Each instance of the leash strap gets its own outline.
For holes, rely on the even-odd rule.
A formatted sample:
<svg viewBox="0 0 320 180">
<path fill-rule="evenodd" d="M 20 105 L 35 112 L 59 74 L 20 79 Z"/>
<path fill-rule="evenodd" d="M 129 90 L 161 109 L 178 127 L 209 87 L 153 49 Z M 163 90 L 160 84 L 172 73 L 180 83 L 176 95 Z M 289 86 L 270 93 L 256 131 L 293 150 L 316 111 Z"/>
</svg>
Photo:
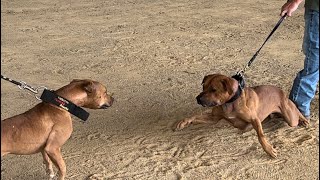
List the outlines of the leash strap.
<svg viewBox="0 0 320 180">
<path fill-rule="evenodd" d="M 2 75 L 1 74 L 1 79 L 3 79 L 12 83 L 16 85 L 20 86 L 23 84 L 19 82 L 6 77 Z"/>
<path fill-rule="evenodd" d="M 244 69 L 242 71 L 238 71 L 235 76 L 234 74 L 232 77 L 233 78 L 237 80 L 239 85 L 238 89 L 235 95 L 227 102 L 225 103 L 229 103 L 234 101 L 241 95 L 242 91 L 245 86 L 244 73 L 247 68 L 250 67 L 253 62 L 256 58 L 260 51 L 273 34 L 278 28 L 283 21 L 287 15 L 286 13 L 284 16 L 282 16 L 273 29 L 264 42 L 261 46 L 256 52 L 246 65 Z"/>
<path fill-rule="evenodd" d="M 9 78 L 2 75 L 1 74 L 1 78 L 12 83 L 16 85 L 21 89 L 26 89 L 30 91 L 35 94 L 37 94 L 39 89 L 44 87 L 40 87 L 36 89 L 26 83 L 22 81 L 19 82 Z"/>
<path fill-rule="evenodd" d="M 52 91 L 50 90 L 44 89 L 44 90 L 40 98 L 42 101 L 53 104 L 64 109 L 82 120 L 85 121 L 88 119 L 89 115 L 89 113 L 80 107 L 76 105 L 70 101 L 66 99 L 59 96 Z"/>
<path fill-rule="evenodd" d="M 252 63 L 255 59 L 259 53 L 262 48 L 269 39 L 278 28 L 283 21 L 287 15 L 286 13 L 284 16 L 282 16 L 273 29 L 264 42 L 258 50 L 249 61 L 243 72 L 244 72 L 246 68 L 251 66 Z"/>
</svg>

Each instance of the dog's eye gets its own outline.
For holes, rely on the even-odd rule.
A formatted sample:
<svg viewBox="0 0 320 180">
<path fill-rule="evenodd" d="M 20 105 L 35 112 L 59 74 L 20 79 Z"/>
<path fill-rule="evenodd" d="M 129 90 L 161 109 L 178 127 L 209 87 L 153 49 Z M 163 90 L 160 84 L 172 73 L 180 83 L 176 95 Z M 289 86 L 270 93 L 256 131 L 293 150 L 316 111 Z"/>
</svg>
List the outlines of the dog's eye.
<svg viewBox="0 0 320 180">
<path fill-rule="evenodd" d="M 216 89 L 212 88 L 209 90 L 212 92 L 216 92 Z"/>
</svg>

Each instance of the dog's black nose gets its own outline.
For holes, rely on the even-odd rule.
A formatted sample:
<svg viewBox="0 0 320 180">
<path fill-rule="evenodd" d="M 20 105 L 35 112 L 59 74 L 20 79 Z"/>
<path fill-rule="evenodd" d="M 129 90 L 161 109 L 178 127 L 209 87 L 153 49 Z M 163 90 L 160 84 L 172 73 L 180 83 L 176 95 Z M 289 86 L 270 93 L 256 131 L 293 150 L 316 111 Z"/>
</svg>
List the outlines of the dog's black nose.
<svg viewBox="0 0 320 180">
<path fill-rule="evenodd" d="M 203 106 L 204 102 L 203 99 L 203 95 L 204 93 L 203 92 L 199 94 L 196 98 L 198 104 Z"/>
<path fill-rule="evenodd" d="M 201 98 L 199 94 L 196 98 L 197 102 L 197 103 L 201 105 L 201 101 L 200 98 Z"/>
<path fill-rule="evenodd" d="M 196 98 L 198 104 L 203 106 L 204 107 L 209 107 L 217 105 L 213 102 L 211 102 L 207 100 L 206 99 L 204 96 L 205 95 L 203 92 L 199 94 Z"/>
</svg>

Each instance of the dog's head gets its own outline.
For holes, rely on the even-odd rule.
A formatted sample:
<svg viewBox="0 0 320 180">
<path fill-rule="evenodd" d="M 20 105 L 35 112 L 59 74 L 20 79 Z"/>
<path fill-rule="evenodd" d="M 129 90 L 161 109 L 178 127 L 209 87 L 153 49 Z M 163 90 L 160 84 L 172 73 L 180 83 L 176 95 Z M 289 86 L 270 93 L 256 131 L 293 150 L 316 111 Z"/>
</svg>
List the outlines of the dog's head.
<svg viewBox="0 0 320 180">
<path fill-rule="evenodd" d="M 221 105 L 228 101 L 234 95 L 238 88 L 238 83 L 235 79 L 219 74 L 211 74 L 213 75 L 209 75 L 205 76 L 202 82 L 203 87 L 203 91 L 196 97 L 198 104 L 199 104 L 205 107 L 209 107 Z"/>
<path fill-rule="evenodd" d="M 75 90 L 71 90 L 76 97 L 76 101 L 80 102 L 79 105 L 86 108 L 95 109 L 105 109 L 109 107 L 113 104 L 114 99 L 112 96 L 108 94 L 107 89 L 104 85 L 96 81 L 86 79 L 82 80 L 74 79 L 69 85 L 74 86 Z"/>
</svg>

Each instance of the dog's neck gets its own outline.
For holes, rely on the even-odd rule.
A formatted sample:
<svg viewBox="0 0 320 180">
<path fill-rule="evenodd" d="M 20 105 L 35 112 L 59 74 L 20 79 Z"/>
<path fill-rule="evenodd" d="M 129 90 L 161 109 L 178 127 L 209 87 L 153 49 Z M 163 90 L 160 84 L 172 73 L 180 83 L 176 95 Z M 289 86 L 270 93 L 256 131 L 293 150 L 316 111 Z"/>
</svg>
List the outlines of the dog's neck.
<svg viewBox="0 0 320 180">
<path fill-rule="evenodd" d="M 232 103 L 238 99 L 241 95 L 243 88 L 244 90 L 245 84 L 243 77 L 239 74 L 237 74 L 231 77 L 232 78 L 237 81 L 237 89 L 233 96 L 226 102 L 226 104 L 231 103 Z"/>
<path fill-rule="evenodd" d="M 58 90 L 55 92 L 51 90 L 45 90 L 41 96 L 41 98 L 40 99 L 50 104 L 51 105 L 53 105 L 53 107 L 60 108 L 72 114 L 85 121 L 88 119 L 89 115 L 90 114 L 77 105 L 81 103 L 75 98 L 71 98 L 74 97 L 78 97 L 77 95 L 80 93 L 75 93 L 71 91 L 68 91 L 70 92 L 64 94 L 63 91 Z M 70 94 L 72 94 L 72 96 L 67 96 Z M 78 103 L 76 105 L 74 102 L 76 102 Z M 82 99 L 79 100 L 83 100 L 83 97 Z"/>
<path fill-rule="evenodd" d="M 242 92 L 242 88 L 239 86 L 238 85 L 237 91 L 235 93 L 231 98 L 232 99 L 230 99 L 224 104 L 228 104 L 232 103 L 240 97 Z"/>
<path fill-rule="evenodd" d="M 236 100 L 238 100 L 243 92 L 243 88 L 240 84 L 240 82 L 237 89 L 237 90 L 231 98 L 222 106 L 224 111 L 227 113 L 231 113 L 234 109 L 235 108 L 235 104 Z"/>
<path fill-rule="evenodd" d="M 222 107 L 224 112 L 228 114 L 229 113 L 231 113 L 236 110 L 239 104 L 238 102 L 242 100 L 240 100 L 241 93 L 234 101 L 227 103 L 223 104 Z"/>
<path fill-rule="evenodd" d="M 58 95 L 70 101 L 76 105 L 81 107 L 85 105 L 85 100 L 87 96 L 88 95 L 84 92 L 82 93 L 76 92 L 72 92 L 72 89 L 68 88 L 61 88 L 54 92 Z"/>
</svg>

